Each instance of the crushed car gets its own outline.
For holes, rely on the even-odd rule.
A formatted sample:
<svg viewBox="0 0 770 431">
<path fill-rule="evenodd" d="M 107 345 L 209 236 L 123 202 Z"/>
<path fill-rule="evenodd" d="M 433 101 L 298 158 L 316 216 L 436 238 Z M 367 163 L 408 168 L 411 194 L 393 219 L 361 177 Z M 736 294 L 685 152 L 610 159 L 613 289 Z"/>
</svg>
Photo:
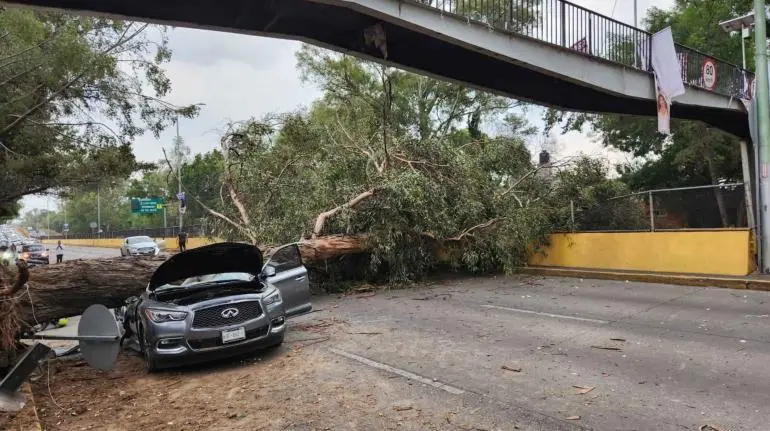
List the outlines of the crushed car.
<svg viewBox="0 0 770 431">
<path fill-rule="evenodd" d="M 115 312 L 118 319 L 123 321 L 124 334 L 121 342 L 141 353 L 147 371 L 228 357 L 255 350 L 280 345 L 284 340 L 287 318 L 312 311 L 307 269 L 302 264 L 300 252 L 295 243 L 278 248 L 265 264 L 259 248 L 248 244 L 236 243 L 218 243 L 189 250 L 175 255 L 159 266 L 152 276 L 145 291 L 139 296 L 129 298 L 124 306 Z"/>
</svg>

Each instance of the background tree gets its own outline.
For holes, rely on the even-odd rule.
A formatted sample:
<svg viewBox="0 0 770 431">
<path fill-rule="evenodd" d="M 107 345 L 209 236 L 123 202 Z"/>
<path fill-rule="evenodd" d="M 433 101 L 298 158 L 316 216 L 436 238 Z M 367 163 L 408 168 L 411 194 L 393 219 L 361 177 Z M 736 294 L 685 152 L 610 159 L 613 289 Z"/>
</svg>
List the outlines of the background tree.
<svg viewBox="0 0 770 431">
<path fill-rule="evenodd" d="M 671 129 L 673 133 L 670 138 L 657 133 L 657 123 L 653 117 L 642 118 L 625 115 L 603 115 L 571 114 L 549 110 L 545 118 L 549 126 L 561 123 L 564 130 L 582 130 L 586 125 L 605 146 L 630 153 L 639 160 L 619 168 L 624 180 L 637 190 L 720 183 L 726 181 L 742 181 L 738 138 L 720 131 L 700 122 L 672 119 Z M 671 25 L 674 37 L 678 42 L 736 64 L 741 64 L 740 36 L 727 34 L 718 26 L 718 22 L 747 13 L 751 10 L 752 2 L 748 0 L 677 0 L 672 8 L 668 10 L 653 8 L 649 10 L 645 21 L 648 31 L 654 32 Z M 723 227 L 730 225 L 722 191 L 717 189 L 715 196 Z M 753 69 L 753 59 L 747 58 L 749 67 Z M 618 45 L 617 49 L 623 50 L 625 45 Z"/>
<path fill-rule="evenodd" d="M 130 147 L 131 140 L 147 131 L 157 134 L 179 115 L 190 117 L 198 111 L 195 106 L 173 109 L 158 99 L 170 92 L 170 82 L 160 67 L 170 58 L 164 28 L 99 18 L 72 16 L 14 8 L 3 8 L 0 12 L 0 139 L 0 206 L 11 212 L 21 197 L 55 188 L 62 188 L 83 182 L 126 177 L 142 165 L 136 161 Z"/>
</svg>

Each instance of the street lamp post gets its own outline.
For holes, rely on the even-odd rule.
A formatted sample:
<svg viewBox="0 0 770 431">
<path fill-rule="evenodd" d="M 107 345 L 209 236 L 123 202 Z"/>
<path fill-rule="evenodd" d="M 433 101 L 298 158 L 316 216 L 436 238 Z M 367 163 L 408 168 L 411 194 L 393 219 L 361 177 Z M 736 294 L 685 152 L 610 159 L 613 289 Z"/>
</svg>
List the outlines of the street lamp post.
<svg viewBox="0 0 770 431">
<path fill-rule="evenodd" d="M 97 228 L 96 226 L 97 232 L 97 237 L 101 239 L 101 221 L 100 200 L 100 184 L 97 184 Z"/>
<path fill-rule="evenodd" d="M 758 141 L 760 161 L 759 186 L 762 205 L 761 210 L 761 219 L 765 228 L 770 224 L 770 209 L 767 204 L 770 203 L 770 179 L 769 174 L 770 152 L 770 105 L 768 75 L 766 27 L 766 19 L 755 20 L 755 41 L 756 87 L 757 109 Z M 765 0 L 754 0 L 754 12 L 756 16 L 766 17 Z M 761 268 L 762 272 L 770 272 L 770 253 L 764 253 Z M 763 250 L 767 251 L 770 247 L 770 237 L 765 234 L 762 239 Z"/>
<path fill-rule="evenodd" d="M 181 156 L 178 161 L 177 172 L 178 192 L 180 196 L 182 192 L 182 168 L 183 162 Z M 177 142 L 178 144 L 181 137 L 179 129 L 179 114 L 177 110 L 176 117 L 176 136 Z M 183 215 L 180 202 L 179 219 L 179 231 L 181 232 L 183 225 Z M 176 110 L 181 109 L 181 107 L 167 102 L 160 102 L 164 105 L 171 108 Z M 205 103 L 197 103 L 192 106 L 205 106 Z"/>
<path fill-rule="evenodd" d="M 756 240 L 757 254 L 757 259 L 760 269 L 763 267 L 763 257 L 762 230 L 767 226 L 759 222 L 762 218 L 758 212 L 755 219 L 754 208 L 761 209 L 761 203 L 759 187 L 759 181 L 756 180 L 752 181 L 750 169 L 749 153 L 746 141 L 740 140 L 740 146 L 747 217 L 748 225 L 754 229 L 754 235 Z M 747 66 L 745 40 L 751 36 L 751 28 L 755 23 L 755 14 L 752 12 L 743 16 L 718 23 L 726 33 L 740 32 L 741 36 L 742 62 L 742 66 L 745 71 Z M 754 168 L 756 176 L 759 171 L 759 143 L 755 142 L 753 146 Z M 754 194 L 754 199 L 752 199 L 752 182 L 757 188 Z"/>
<path fill-rule="evenodd" d="M 179 196 L 181 196 L 182 190 L 182 174 L 183 160 L 180 155 L 178 162 L 177 170 L 178 186 L 178 190 Z M 183 226 L 183 211 L 180 203 L 179 212 L 179 233 L 181 233 Z M 177 144 L 180 145 L 179 120 L 179 116 L 177 113 L 176 120 L 176 132 Z"/>
</svg>

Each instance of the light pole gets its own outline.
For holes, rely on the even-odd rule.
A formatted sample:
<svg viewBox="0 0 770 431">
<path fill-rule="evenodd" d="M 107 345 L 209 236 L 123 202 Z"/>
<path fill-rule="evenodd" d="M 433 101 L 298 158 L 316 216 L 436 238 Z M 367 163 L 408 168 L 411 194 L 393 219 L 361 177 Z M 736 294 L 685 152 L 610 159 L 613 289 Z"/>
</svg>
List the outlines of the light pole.
<svg viewBox="0 0 770 431">
<path fill-rule="evenodd" d="M 176 145 L 180 146 L 177 150 L 181 150 L 181 139 L 179 128 L 179 120 L 180 120 L 178 111 L 182 107 L 166 102 L 160 102 L 164 105 L 170 108 L 177 110 L 176 117 Z M 182 190 L 182 177 L 183 155 L 179 154 L 175 154 L 179 157 L 178 161 L 177 172 L 178 192 L 181 197 Z M 183 215 L 180 201 L 179 220 L 179 231 L 181 232 L 183 225 Z M 207 105 L 204 103 L 198 103 L 191 105 L 199 107 Z"/>
<path fill-rule="evenodd" d="M 767 227 L 770 223 L 770 209 L 767 204 L 770 203 L 770 178 L 768 174 L 770 158 L 770 107 L 768 80 L 766 17 L 765 0 L 754 0 L 754 14 L 766 19 L 755 20 L 755 33 L 754 38 L 755 42 L 756 86 L 757 117 L 760 164 L 759 186 L 762 205 L 761 214 L 762 226 Z M 770 272 L 770 253 L 764 253 L 761 268 L 762 272 Z M 762 247 L 766 252 L 770 247 L 770 237 L 765 234 L 762 238 Z"/>
<path fill-rule="evenodd" d="M 178 186 L 178 190 L 179 196 L 181 196 L 182 190 L 182 176 L 183 158 L 180 152 L 177 169 Z M 176 118 L 176 133 L 177 145 L 181 145 L 181 139 L 179 131 L 179 116 L 177 113 Z M 183 211 L 180 203 L 179 210 L 179 233 L 181 233 L 183 226 Z M 181 151 L 181 147 L 179 150 Z"/>
<path fill-rule="evenodd" d="M 752 181 L 750 169 L 749 153 L 746 141 L 740 140 L 740 146 L 747 217 L 748 225 L 753 228 L 756 242 L 757 252 L 757 258 L 760 270 L 763 266 L 763 254 L 762 233 L 765 227 L 759 221 L 762 217 L 757 213 L 755 221 L 754 207 L 761 208 L 759 183 L 756 179 Z M 751 33 L 751 28 L 755 23 L 755 14 L 752 12 L 743 16 L 718 23 L 726 33 L 740 32 L 741 36 L 742 62 L 743 69 L 746 70 L 747 65 L 745 43 L 746 39 L 750 37 Z M 754 168 L 756 176 L 759 172 L 759 142 L 754 142 L 753 146 Z M 752 199 L 752 182 L 757 188 L 754 194 L 754 199 Z M 746 83 L 750 89 L 750 83 Z"/>
<path fill-rule="evenodd" d="M 101 221 L 100 200 L 100 184 L 97 184 L 97 233 L 97 237 L 100 238 L 101 236 Z"/>
</svg>

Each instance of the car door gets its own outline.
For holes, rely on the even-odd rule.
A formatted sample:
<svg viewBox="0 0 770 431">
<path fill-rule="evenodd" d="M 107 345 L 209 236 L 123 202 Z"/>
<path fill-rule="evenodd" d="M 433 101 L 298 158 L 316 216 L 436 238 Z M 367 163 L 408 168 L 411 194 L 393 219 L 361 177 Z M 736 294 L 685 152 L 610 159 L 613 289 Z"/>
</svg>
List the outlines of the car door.
<svg viewBox="0 0 770 431">
<path fill-rule="evenodd" d="M 285 312 L 288 317 L 306 313 L 312 310 L 309 282 L 307 269 L 303 266 L 300 251 L 296 244 L 288 244 L 277 249 L 266 263 L 263 269 L 267 282 L 273 285 L 280 290 L 284 305 Z"/>
</svg>

